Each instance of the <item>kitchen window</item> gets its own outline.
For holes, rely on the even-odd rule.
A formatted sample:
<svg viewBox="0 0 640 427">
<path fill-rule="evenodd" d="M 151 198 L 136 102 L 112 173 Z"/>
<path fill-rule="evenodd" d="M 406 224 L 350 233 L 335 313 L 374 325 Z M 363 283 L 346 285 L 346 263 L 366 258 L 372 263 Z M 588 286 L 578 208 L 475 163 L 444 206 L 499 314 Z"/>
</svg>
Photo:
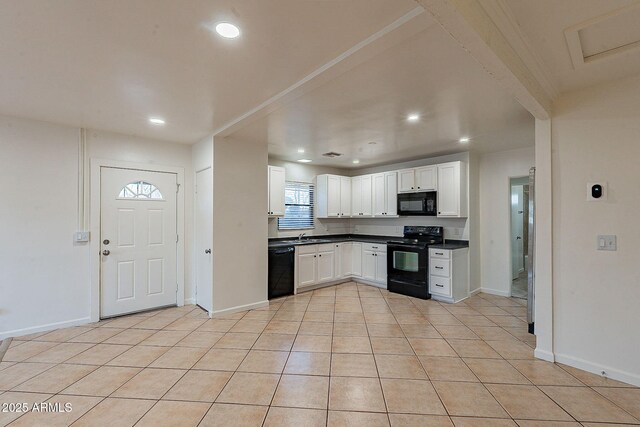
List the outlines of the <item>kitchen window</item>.
<svg viewBox="0 0 640 427">
<path fill-rule="evenodd" d="M 305 229 L 310 229 L 314 228 L 314 214 L 313 210 L 314 194 L 314 188 L 313 184 L 288 181 L 285 184 L 285 213 L 284 217 L 278 219 L 278 230 Z"/>
</svg>

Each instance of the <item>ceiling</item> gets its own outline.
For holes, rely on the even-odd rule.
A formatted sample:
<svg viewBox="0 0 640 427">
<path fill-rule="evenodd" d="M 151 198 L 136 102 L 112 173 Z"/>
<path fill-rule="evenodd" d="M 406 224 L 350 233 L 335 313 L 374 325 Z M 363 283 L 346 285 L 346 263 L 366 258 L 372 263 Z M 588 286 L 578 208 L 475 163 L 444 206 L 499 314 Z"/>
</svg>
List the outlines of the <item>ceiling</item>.
<svg viewBox="0 0 640 427">
<path fill-rule="evenodd" d="M 302 158 L 311 159 L 314 164 L 341 167 L 361 167 L 469 150 L 488 152 L 534 145 L 534 118 L 425 12 L 413 20 L 421 20 L 422 30 L 316 88 L 289 102 L 267 115 L 251 122 L 231 136 L 269 142 L 269 156 L 294 162 Z M 321 156 L 328 151 L 340 152 L 344 155 L 333 159 Z M 414 123 L 407 122 L 407 114 L 418 113 L 421 119 Z M 460 137 L 471 137 L 469 144 L 459 143 Z M 304 149 L 305 153 L 299 154 L 297 149 Z M 356 159 L 360 162 L 356 165 L 351 162 Z"/>
<path fill-rule="evenodd" d="M 640 2 L 636 0 L 504 0 L 524 37 L 546 70 L 557 91 L 561 93 L 636 74 L 640 72 Z M 590 60 L 580 62 L 576 65 L 571 55 L 572 49 L 579 58 L 592 56 Z M 593 56 L 598 53 L 607 54 Z M 574 36 L 575 43 L 571 43 Z"/>
<path fill-rule="evenodd" d="M 277 0 L 63 0 L 0 0 L 0 114 L 32 118 L 52 122 L 187 143 L 192 143 L 263 102 L 416 7 L 414 0 Z M 223 20 L 234 22 L 241 28 L 242 36 L 234 40 L 225 40 L 212 33 L 205 25 Z M 166 119 L 166 125 L 159 127 L 148 124 L 150 115 Z"/>
</svg>

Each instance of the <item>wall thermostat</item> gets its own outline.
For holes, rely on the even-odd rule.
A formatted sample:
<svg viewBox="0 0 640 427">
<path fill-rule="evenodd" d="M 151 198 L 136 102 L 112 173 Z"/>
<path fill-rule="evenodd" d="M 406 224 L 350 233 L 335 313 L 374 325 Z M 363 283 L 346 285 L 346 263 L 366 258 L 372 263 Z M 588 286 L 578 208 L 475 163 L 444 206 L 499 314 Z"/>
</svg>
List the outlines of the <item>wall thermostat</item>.
<svg viewBox="0 0 640 427">
<path fill-rule="evenodd" d="M 595 182 L 593 183 L 587 183 L 587 200 L 592 201 L 599 201 L 607 199 L 607 182 Z"/>
</svg>

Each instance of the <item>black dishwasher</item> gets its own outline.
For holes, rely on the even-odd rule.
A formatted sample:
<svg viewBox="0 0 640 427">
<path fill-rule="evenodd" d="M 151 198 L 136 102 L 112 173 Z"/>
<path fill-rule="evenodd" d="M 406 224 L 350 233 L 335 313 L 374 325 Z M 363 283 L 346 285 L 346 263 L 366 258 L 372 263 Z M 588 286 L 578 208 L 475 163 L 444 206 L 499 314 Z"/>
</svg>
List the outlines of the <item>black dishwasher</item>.
<svg viewBox="0 0 640 427">
<path fill-rule="evenodd" d="M 294 291 L 294 272 L 295 250 L 292 245 L 287 247 L 279 247 L 269 248 L 268 255 L 268 298 L 271 299 L 286 295 L 292 295 Z"/>
</svg>

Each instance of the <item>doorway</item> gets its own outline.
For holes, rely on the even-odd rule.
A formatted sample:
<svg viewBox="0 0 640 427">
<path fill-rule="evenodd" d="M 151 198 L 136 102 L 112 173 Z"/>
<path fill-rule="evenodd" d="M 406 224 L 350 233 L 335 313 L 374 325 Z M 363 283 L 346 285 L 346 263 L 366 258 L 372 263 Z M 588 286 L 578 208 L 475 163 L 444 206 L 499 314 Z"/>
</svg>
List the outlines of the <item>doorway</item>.
<svg viewBox="0 0 640 427">
<path fill-rule="evenodd" d="M 511 225 L 510 229 L 511 265 L 512 282 L 511 287 L 511 296 L 516 298 L 527 299 L 528 290 L 527 279 L 528 246 L 528 233 L 529 185 L 529 179 L 527 175 L 524 177 L 516 177 L 510 179 L 510 211 Z"/>
<path fill-rule="evenodd" d="M 196 284 L 196 304 L 211 314 L 213 311 L 213 285 L 212 281 L 213 265 L 212 247 L 213 229 L 213 177 L 212 168 L 209 167 L 196 173 L 195 204 L 195 260 L 196 276 L 195 280 Z"/>
<path fill-rule="evenodd" d="M 176 173 L 130 169 L 102 166 L 100 173 L 100 317 L 105 318 L 177 304 L 177 245 L 178 241 L 177 222 L 177 195 L 178 183 Z"/>
</svg>

